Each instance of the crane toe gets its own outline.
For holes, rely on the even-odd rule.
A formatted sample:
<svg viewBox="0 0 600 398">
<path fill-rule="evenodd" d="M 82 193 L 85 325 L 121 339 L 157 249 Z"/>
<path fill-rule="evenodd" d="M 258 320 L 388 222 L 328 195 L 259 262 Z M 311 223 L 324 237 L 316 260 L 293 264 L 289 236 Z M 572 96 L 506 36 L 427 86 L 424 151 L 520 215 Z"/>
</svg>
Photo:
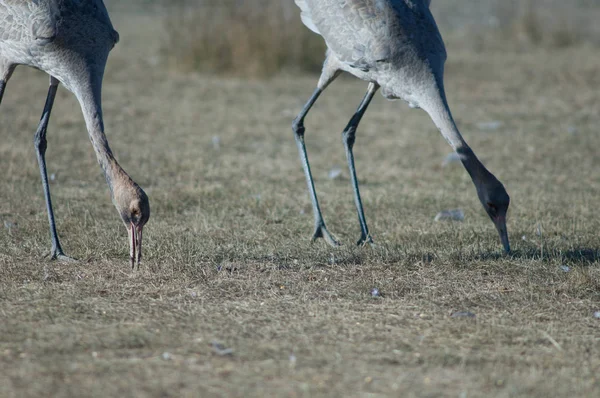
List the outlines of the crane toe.
<svg viewBox="0 0 600 398">
<path fill-rule="evenodd" d="M 319 238 L 323 238 L 329 245 L 333 247 L 337 247 L 341 246 L 341 243 L 334 238 L 327 229 L 325 225 L 320 225 L 316 226 L 315 231 L 312 238 L 312 242 L 314 242 Z"/>
<path fill-rule="evenodd" d="M 55 252 L 51 252 L 50 254 L 45 257 L 49 257 L 51 261 L 57 261 L 63 263 L 74 263 L 79 261 L 75 258 L 70 257 L 61 252 L 59 253 Z"/>
<path fill-rule="evenodd" d="M 364 246 L 368 245 L 372 247 L 374 247 L 376 246 L 371 236 L 369 235 L 363 235 L 357 242 L 357 246 L 361 247 Z"/>
</svg>

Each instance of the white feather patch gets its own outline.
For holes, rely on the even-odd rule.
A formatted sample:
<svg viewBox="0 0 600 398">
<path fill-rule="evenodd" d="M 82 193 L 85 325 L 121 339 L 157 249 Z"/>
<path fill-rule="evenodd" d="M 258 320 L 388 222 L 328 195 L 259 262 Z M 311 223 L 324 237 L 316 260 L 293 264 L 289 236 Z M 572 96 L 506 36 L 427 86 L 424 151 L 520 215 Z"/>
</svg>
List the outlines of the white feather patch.
<svg viewBox="0 0 600 398">
<path fill-rule="evenodd" d="M 318 34 L 320 34 L 319 30 L 313 22 L 309 7 L 305 0 L 295 0 L 296 5 L 301 9 L 301 19 L 302 21 L 305 25 L 307 27 L 314 32 Z"/>
</svg>

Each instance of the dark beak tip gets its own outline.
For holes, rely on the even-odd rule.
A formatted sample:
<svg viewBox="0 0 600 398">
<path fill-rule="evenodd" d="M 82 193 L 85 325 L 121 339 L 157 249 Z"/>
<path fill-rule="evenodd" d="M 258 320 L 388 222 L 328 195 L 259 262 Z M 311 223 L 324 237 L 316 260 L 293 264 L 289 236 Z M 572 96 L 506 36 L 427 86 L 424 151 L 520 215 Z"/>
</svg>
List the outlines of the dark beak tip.
<svg viewBox="0 0 600 398">
<path fill-rule="evenodd" d="M 510 255 L 511 253 L 511 247 L 508 238 L 507 234 L 503 234 L 505 235 L 501 236 L 501 241 L 504 249 L 504 253 L 507 255 Z"/>
<path fill-rule="evenodd" d="M 493 221 L 500 236 L 500 240 L 504 250 L 505 255 L 511 255 L 511 250 L 506 223 L 506 217 L 499 217 L 497 218 L 492 218 L 492 222 Z"/>
</svg>

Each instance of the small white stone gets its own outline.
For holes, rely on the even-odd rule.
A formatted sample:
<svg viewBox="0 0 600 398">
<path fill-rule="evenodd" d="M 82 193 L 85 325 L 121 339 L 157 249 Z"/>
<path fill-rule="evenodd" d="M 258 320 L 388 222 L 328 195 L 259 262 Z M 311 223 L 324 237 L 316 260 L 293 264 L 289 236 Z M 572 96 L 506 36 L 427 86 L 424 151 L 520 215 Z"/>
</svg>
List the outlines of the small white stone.
<svg viewBox="0 0 600 398">
<path fill-rule="evenodd" d="M 503 126 L 504 123 L 500 121 L 488 121 L 486 122 L 481 122 L 477 124 L 477 127 L 482 130 L 496 130 Z"/>
<path fill-rule="evenodd" d="M 456 312 L 451 315 L 451 317 L 456 318 L 475 318 L 476 316 L 477 315 L 473 313 L 468 311 L 459 311 L 461 312 Z"/>
<path fill-rule="evenodd" d="M 214 340 L 211 344 L 214 352 L 218 355 L 221 356 L 226 356 L 233 355 L 233 349 L 225 347 L 225 346 L 215 341 Z"/>
<path fill-rule="evenodd" d="M 328 178 L 332 180 L 333 180 L 340 177 L 342 174 L 342 169 L 338 167 L 333 167 L 328 173 Z"/>
<path fill-rule="evenodd" d="M 213 135 L 212 140 L 213 149 L 218 150 L 220 150 L 220 137 L 218 136 L 214 136 Z"/>
<path fill-rule="evenodd" d="M 451 210 L 445 210 L 440 212 L 435 216 L 434 221 L 438 222 L 444 220 L 460 221 L 464 221 L 465 216 L 463 211 L 461 210 L 463 209 L 453 209 Z"/>
<path fill-rule="evenodd" d="M 4 220 L 4 227 L 9 230 L 9 233 L 14 227 L 15 229 L 18 225 L 18 224 L 14 222 Z"/>
</svg>

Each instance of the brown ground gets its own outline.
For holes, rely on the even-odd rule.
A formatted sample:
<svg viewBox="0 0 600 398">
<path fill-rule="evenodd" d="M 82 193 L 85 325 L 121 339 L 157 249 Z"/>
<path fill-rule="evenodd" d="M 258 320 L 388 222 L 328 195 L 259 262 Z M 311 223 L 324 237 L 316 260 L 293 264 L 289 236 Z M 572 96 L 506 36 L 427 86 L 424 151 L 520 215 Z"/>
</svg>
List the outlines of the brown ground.
<svg viewBox="0 0 600 398">
<path fill-rule="evenodd" d="M 596 48 L 581 47 L 558 51 L 538 50 L 520 54 L 501 52 L 478 53 L 451 47 L 446 79 L 450 103 L 466 139 L 513 197 L 509 225 L 515 255 L 503 258 L 495 230 L 479 204 L 467 173 L 458 165 L 440 166 L 450 149 L 425 114 L 377 96 L 361 125 L 355 150 L 368 222 L 378 247 L 354 248 L 359 233 L 340 134 L 367 86 L 347 78 L 333 84 L 307 120 L 307 142 L 318 191 L 330 230 L 346 244 L 340 250 L 309 242 L 313 216 L 290 125 L 312 90 L 315 77 L 280 76 L 268 82 L 173 74 L 156 67 L 155 44 L 146 35 L 120 28 L 123 38 L 111 57 L 103 88 L 107 133 L 117 158 L 149 195 L 153 213 L 146 230 L 142 269 L 132 273 L 127 264 L 126 232 L 111 204 L 73 95 L 60 89 L 49 131 L 48 161 L 59 231 L 65 251 L 81 260 L 75 264 L 62 264 L 42 259 L 49 248 L 48 228 L 32 139 L 44 100 L 48 80 L 40 72 L 18 68 L 0 110 L 0 219 L 0 396 L 311 396 L 600 397 L 600 320 L 593 317 L 600 310 L 599 159 L 600 57 Z M 439 210 L 462 207 L 467 218 L 461 223 L 436 223 L 432 219 Z M 329 180 L 327 172 L 336 166 L 343 170 L 341 177 Z M 211 346 L 214 341 L 234 351 L 230 356 Z M 480 124 L 501 121 L 494 131 Z M 476 317 L 451 317 L 466 310 Z M 380 289 L 381 298 L 371 297 L 372 288 Z"/>
</svg>

